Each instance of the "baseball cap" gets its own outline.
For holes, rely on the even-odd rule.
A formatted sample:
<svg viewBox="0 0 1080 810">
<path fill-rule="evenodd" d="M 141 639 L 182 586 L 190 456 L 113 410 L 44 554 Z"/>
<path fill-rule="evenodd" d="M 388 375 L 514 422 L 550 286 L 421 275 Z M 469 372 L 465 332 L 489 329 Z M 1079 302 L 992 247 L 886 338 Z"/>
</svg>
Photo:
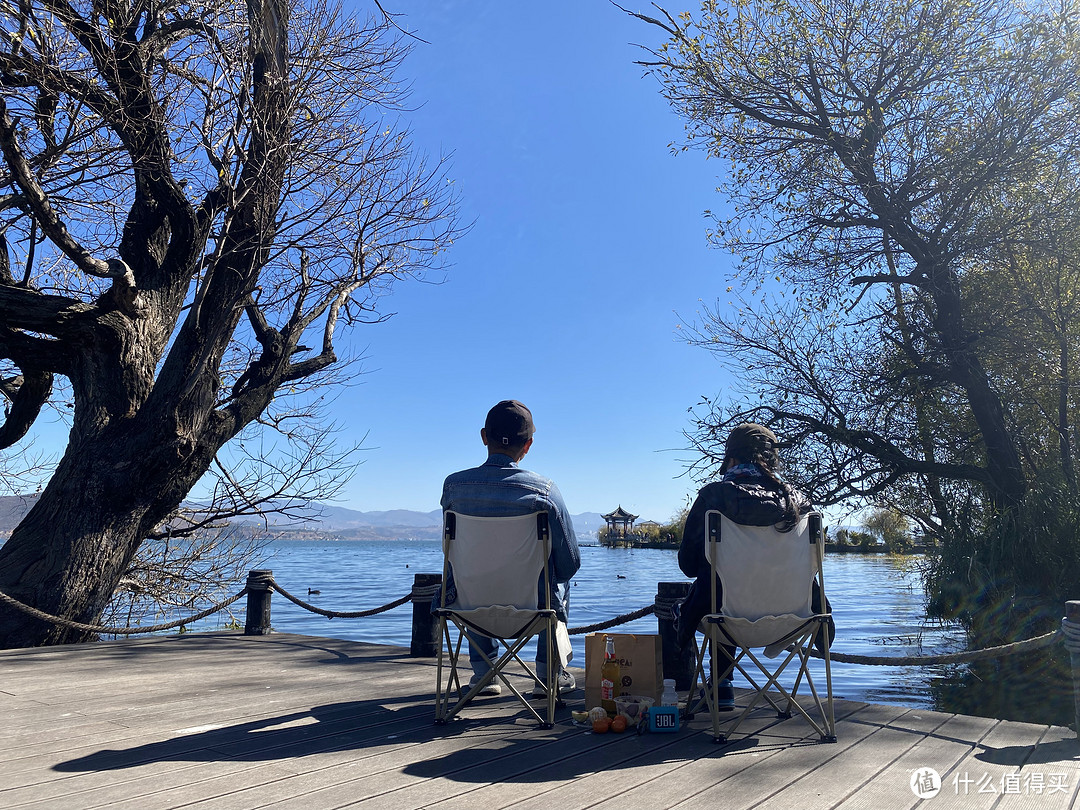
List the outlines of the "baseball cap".
<svg viewBox="0 0 1080 810">
<path fill-rule="evenodd" d="M 517 447 L 532 438 L 535 430 L 531 412 L 524 404 L 516 400 L 504 400 L 493 406 L 486 416 L 485 429 L 489 446 Z"/>
<path fill-rule="evenodd" d="M 768 428 L 762 425 L 754 423 L 743 423 L 732 429 L 725 443 L 725 456 L 732 457 L 748 461 L 755 457 L 776 449 L 778 442 L 776 435 Z"/>
</svg>

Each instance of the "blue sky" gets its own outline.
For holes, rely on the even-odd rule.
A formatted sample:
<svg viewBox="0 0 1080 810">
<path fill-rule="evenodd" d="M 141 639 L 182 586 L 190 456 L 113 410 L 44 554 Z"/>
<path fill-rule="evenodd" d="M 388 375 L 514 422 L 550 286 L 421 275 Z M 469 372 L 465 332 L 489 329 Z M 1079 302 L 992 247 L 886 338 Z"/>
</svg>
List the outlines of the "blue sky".
<svg viewBox="0 0 1080 810">
<path fill-rule="evenodd" d="M 410 116 L 417 146 L 431 154 L 452 153 L 451 176 L 461 192 L 462 219 L 475 225 L 451 250 L 452 265 L 441 284 L 402 283 L 382 305 L 394 318 L 353 333 L 354 349 L 363 353 L 365 374 L 337 400 L 338 419 L 347 419 L 344 439 L 364 439 L 363 462 L 342 494 L 342 505 L 360 509 L 436 509 L 444 475 L 484 460 L 479 434 L 487 408 L 502 398 L 519 398 L 533 410 L 537 427 L 534 447 L 523 464 L 556 480 L 571 511 L 608 511 L 620 504 L 645 519 L 667 520 L 697 487 L 685 474 L 688 408 L 723 389 L 728 378 L 714 357 L 681 341 L 677 325 L 694 322 L 700 303 L 724 294 L 731 265 L 727 255 L 706 245 L 703 211 L 722 202 L 714 190 L 720 165 L 696 151 L 672 156 L 669 144 L 682 138 L 682 124 L 662 100 L 655 81 L 633 62 L 644 54 L 635 43 L 657 44 L 657 32 L 602 0 L 544 2 L 389 0 L 383 6 L 420 38 L 403 67 L 418 109 Z"/>
</svg>

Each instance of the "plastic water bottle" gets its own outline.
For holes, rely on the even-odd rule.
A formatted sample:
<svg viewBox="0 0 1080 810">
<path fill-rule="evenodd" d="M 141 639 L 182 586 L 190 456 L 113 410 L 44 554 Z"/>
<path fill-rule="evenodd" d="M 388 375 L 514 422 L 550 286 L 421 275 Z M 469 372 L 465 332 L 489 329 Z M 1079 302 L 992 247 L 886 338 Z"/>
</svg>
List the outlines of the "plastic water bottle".
<svg viewBox="0 0 1080 810">
<path fill-rule="evenodd" d="M 664 679 L 663 684 L 663 690 L 660 702 L 660 706 L 678 706 L 678 698 L 675 686 L 675 680 L 671 679 Z"/>
</svg>

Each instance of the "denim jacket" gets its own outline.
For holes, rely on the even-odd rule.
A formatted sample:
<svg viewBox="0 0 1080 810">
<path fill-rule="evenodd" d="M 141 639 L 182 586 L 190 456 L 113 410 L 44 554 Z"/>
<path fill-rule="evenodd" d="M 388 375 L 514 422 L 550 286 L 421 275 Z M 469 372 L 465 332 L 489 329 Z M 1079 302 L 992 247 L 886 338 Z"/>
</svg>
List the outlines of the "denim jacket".
<svg viewBox="0 0 1080 810">
<path fill-rule="evenodd" d="M 451 474 L 444 483 L 441 501 L 442 509 L 472 515 L 490 517 L 515 516 L 540 511 L 548 512 L 551 537 L 550 567 L 551 571 L 551 602 L 560 619 L 567 621 L 568 595 L 566 585 L 580 567 L 580 555 L 571 519 L 558 489 L 552 481 L 536 473 L 520 468 L 509 456 L 493 452 L 483 465 Z M 451 575 L 447 588 L 447 604 L 455 598 Z M 537 587 L 543 589 L 542 576 Z M 542 603 L 542 590 L 539 594 Z"/>
</svg>

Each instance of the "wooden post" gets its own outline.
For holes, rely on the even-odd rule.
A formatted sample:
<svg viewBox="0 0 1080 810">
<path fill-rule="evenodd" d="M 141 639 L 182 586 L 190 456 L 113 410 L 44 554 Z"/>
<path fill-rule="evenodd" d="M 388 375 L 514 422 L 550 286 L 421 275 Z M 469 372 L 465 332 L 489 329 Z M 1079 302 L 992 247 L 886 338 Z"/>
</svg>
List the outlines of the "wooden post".
<svg viewBox="0 0 1080 810">
<path fill-rule="evenodd" d="M 1065 636 L 1065 645 L 1070 655 L 1074 702 L 1074 727 L 1078 740 L 1080 740 L 1080 647 L 1075 639 Z M 1065 618 L 1070 624 L 1080 626 L 1080 601 L 1067 601 L 1066 606 L 1066 613 Z"/>
<path fill-rule="evenodd" d="M 659 582 L 657 595 L 654 604 L 654 612 L 657 618 L 658 630 L 662 640 L 663 674 L 665 679 L 675 679 L 677 690 L 689 690 L 691 686 L 696 661 L 694 645 L 689 643 L 685 648 L 680 648 L 676 641 L 673 608 L 675 603 L 685 598 L 692 584 L 688 582 Z"/>
<path fill-rule="evenodd" d="M 272 633 L 271 624 L 271 600 L 272 592 L 270 584 L 273 580 L 272 570 L 251 570 L 248 575 L 246 586 L 248 591 L 245 629 L 244 635 L 267 635 Z"/>
<path fill-rule="evenodd" d="M 412 590 L 413 611 L 410 651 L 411 657 L 437 657 L 441 644 L 437 623 L 431 613 L 432 600 L 441 585 L 442 574 L 416 573 Z"/>
</svg>

